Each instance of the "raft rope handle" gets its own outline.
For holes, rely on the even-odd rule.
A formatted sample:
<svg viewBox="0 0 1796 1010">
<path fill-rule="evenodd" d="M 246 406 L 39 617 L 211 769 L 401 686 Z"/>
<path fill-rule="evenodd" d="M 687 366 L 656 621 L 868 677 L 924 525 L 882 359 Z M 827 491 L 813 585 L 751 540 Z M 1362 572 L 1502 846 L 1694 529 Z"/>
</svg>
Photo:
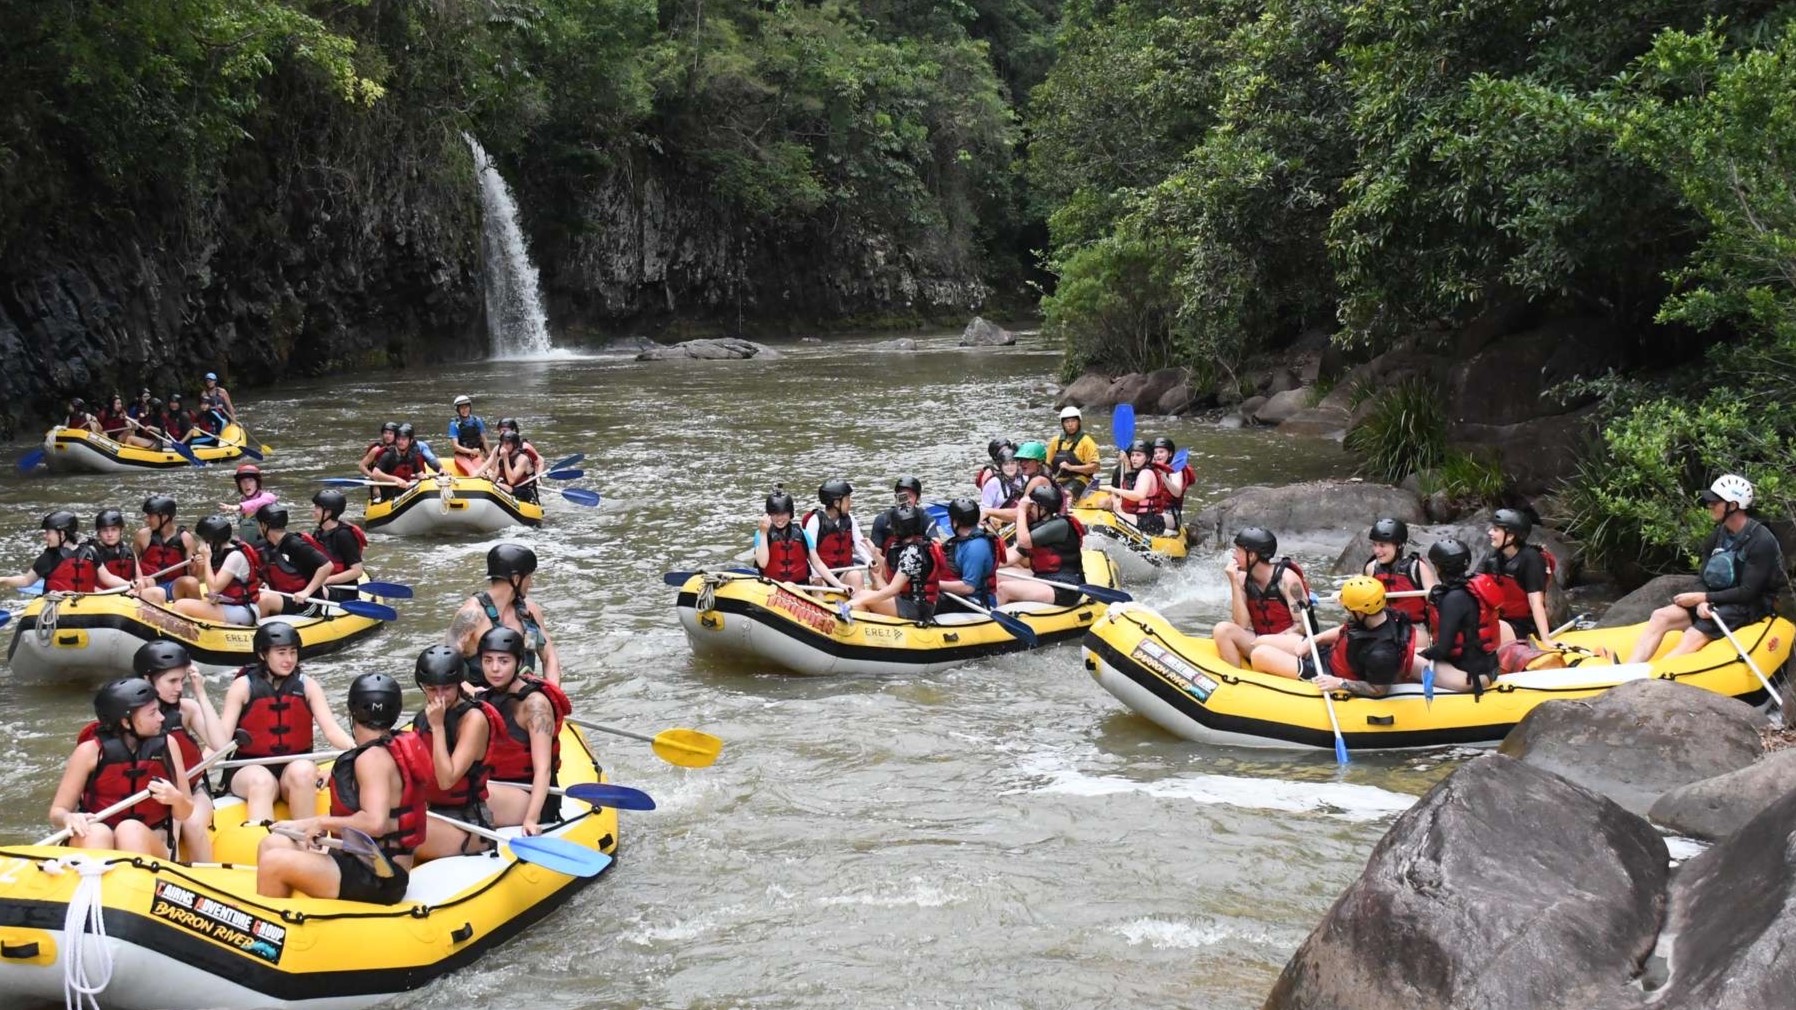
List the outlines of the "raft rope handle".
<svg viewBox="0 0 1796 1010">
<path fill-rule="evenodd" d="M 64 923 L 63 983 L 66 1010 L 100 1010 L 97 996 L 109 987 L 115 968 L 105 927 L 102 877 L 115 864 L 83 855 L 70 855 L 41 864 L 44 871 L 54 875 L 73 868 L 81 877 L 67 905 Z M 97 982 L 89 975 L 90 955 L 97 968 Z M 90 950 L 88 936 L 90 931 L 99 945 Z"/>
<path fill-rule="evenodd" d="M 45 604 L 40 611 L 34 630 L 39 647 L 49 647 L 55 633 L 59 616 L 59 605 L 63 597 L 60 593 L 45 596 Z"/>
<path fill-rule="evenodd" d="M 447 515 L 451 510 L 451 502 L 454 497 L 454 486 L 453 479 L 442 469 L 436 474 L 439 493 L 439 514 Z"/>
</svg>

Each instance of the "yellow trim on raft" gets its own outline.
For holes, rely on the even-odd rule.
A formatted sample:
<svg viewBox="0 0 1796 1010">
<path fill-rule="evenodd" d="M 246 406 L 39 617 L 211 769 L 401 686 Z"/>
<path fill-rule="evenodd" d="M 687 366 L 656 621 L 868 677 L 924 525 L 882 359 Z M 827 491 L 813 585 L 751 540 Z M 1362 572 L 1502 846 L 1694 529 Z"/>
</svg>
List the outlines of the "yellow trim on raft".
<svg viewBox="0 0 1796 1010">
<path fill-rule="evenodd" d="M 448 505 L 439 504 L 435 507 L 446 512 L 466 505 L 466 499 L 477 496 L 491 498 L 521 522 L 531 525 L 540 524 L 544 515 L 541 503 L 521 501 L 489 480 L 482 478 L 447 475 L 439 472 L 425 477 L 401 494 L 379 502 L 367 502 L 364 511 L 364 525 L 372 530 L 392 521 L 411 507 L 423 507 L 422 498 L 440 498 L 446 483 L 450 492 Z M 539 478 L 536 483 L 539 487 L 543 481 Z"/>
<path fill-rule="evenodd" d="M 1070 511 L 1095 535 L 1112 537 L 1138 553 L 1153 555 L 1162 560 L 1180 561 L 1188 557 L 1188 545 L 1182 529 L 1170 534 L 1151 536 L 1145 533 L 1107 508 L 1091 507 L 1081 504 Z"/>
<path fill-rule="evenodd" d="M 172 451 L 150 449 L 124 444 L 84 429 L 73 429 L 56 426 L 46 433 L 44 443 L 47 460 L 53 465 L 62 464 L 82 468 L 93 468 L 71 451 L 79 445 L 120 465 L 157 469 L 166 469 L 192 465 L 186 458 Z M 192 447 L 193 454 L 204 463 L 233 461 L 243 456 L 246 434 L 241 425 L 234 422 L 225 427 L 218 437 L 220 443 L 236 443 Z"/>
</svg>

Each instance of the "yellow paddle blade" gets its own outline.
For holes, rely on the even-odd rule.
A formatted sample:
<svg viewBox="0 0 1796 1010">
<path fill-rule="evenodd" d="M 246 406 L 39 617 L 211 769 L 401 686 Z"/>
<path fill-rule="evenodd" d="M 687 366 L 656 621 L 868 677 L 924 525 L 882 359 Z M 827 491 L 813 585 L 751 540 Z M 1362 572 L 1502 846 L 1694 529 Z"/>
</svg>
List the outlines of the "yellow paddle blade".
<svg viewBox="0 0 1796 1010">
<path fill-rule="evenodd" d="M 720 754 L 723 744 L 721 739 L 713 735 L 692 729 L 675 728 L 661 731 L 652 739 L 652 748 L 659 757 L 671 764 L 690 768 L 707 767 L 714 763 Z"/>
</svg>

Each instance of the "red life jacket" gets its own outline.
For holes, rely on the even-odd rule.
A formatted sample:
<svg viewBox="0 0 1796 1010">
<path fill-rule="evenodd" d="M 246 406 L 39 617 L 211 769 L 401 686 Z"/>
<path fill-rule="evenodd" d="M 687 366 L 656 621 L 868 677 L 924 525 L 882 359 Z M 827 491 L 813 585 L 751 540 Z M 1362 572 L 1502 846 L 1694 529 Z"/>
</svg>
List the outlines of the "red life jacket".
<svg viewBox="0 0 1796 1010">
<path fill-rule="evenodd" d="M 1034 540 L 1035 530 L 1046 523 L 1039 524 L 1030 530 L 1032 546 L 1028 552 L 1031 570 L 1035 575 L 1044 577 L 1054 574 L 1063 574 L 1070 577 L 1058 580 L 1073 585 L 1085 581 L 1081 551 L 1086 529 L 1078 519 L 1069 515 L 1063 515 L 1055 518 L 1065 521 L 1074 533 L 1070 546 L 1063 544 L 1043 544 Z"/>
<path fill-rule="evenodd" d="M 814 508 L 805 514 L 800 526 L 808 525 L 813 517 L 817 519 L 816 548 L 819 556 L 828 568 L 841 568 L 854 564 L 854 543 L 852 533 L 853 523 L 852 516 L 845 514 L 832 520 L 824 509 Z"/>
<path fill-rule="evenodd" d="M 311 537 L 312 542 L 321 549 L 332 564 L 333 574 L 340 574 L 348 569 L 349 565 L 327 546 L 326 533 L 322 528 L 317 528 Z M 356 524 L 340 521 L 337 529 L 348 529 L 352 534 L 360 549 L 365 551 L 367 543 L 365 532 Z"/>
<path fill-rule="evenodd" d="M 495 741 L 507 733 L 507 726 L 494 708 L 483 701 L 463 699 L 444 713 L 445 749 L 453 757 L 458 741 L 459 727 L 466 713 L 477 708 L 486 719 L 488 727 L 487 749 L 470 766 L 466 774 L 449 789 L 439 787 L 435 776 L 433 741 L 429 721 L 422 711 L 414 718 L 412 729 L 424 743 L 426 751 L 432 755 L 433 769 L 427 789 L 427 803 L 433 807 L 465 807 L 487 798 L 490 768 L 488 761 Z"/>
<path fill-rule="evenodd" d="M 801 528 L 795 523 L 789 521 L 784 530 L 770 526 L 765 535 L 769 558 L 767 565 L 760 569 L 762 576 L 778 581 L 805 583 L 810 580 L 810 567 L 808 543 Z"/>
<path fill-rule="evenodd" d="M 1488 574 L 1496 580 L 1501 589 L 1502 599 L 1502 618 L 1507 619 L 1525 619 L 1531 611 L 1526 593 L 1516 578 L 1509 573 L 1519 564 L 1523 551 L 1534 550 L 1542 555 L 1547 582 L 1550 586 L 1556 574 L 1556 559 L 1552 553 L 1537 545 L 1525 543 L 1521 545 L 1513 559 L 1505 558 L 1500 552 L 1492 556 L 1492 565 L 1496 570 Z"/>
<path fill-rule="evenodd" d="M 1140 474 L 1144 472 L 1153 473 L 1153 489 L 1149 492 L 1149 497 L 1140 501 L 1120 499 L 1123 512 L 1138 515 L 1163 512 L 1166 508 L 1153 506 L 1157 498 L 1166 497 L 1159 473 L 1154 473 L 1151 464 L 1146 470 L 1130 471 L 1121 475 L 1118 485 L 1133 491 Z"/>
<path fill-rule="evenodd" d="M 264 570 L 268 584 L 276 591 L 287 593 L 299 593 L 309 585 L 314 572 L 302 572 L 277 545 L 270 543 L 264 558 Z M 290 531 L 282 537 L 282 544 L 289 537 L 295 537 L 315 550 L 328 561 L 330 555 L 310 533 Z"/>
<path fill-rule="evenodd" d="M 1176 496 L 1171 493 L 1167 479 L 1173 472 L 1166 464 L 1151 463 L 1150 467 L 1155 474 L 1154 491 L 1142 511 L 1148 513 L 1163 513 L 1172 511 L 1176 508 L 1183 495 Z"/>
<path fill-rule="evenodd" d="M 426 465 L 421 451 L 415 442 L 406 452 L 401 453 L 396 445 L 387 447 L 387 452 L 377 461 L 376 466 L 391 476 L 404 480 L 410 480 L 422 474 Z M 389 461 L 390 456 L 392 464 L 390 467 L 383 465 Z"/>
<path fill-rule="evenodd" d="M 1426 616 L 1431 637 L 1439 641 L 1441 634 L 1439 606 L 1446 593 L 1463 591 L 1471 596 L 1477 609 L 1478 651 L 1494 654 L 1500 646 L 1500 592 L 1493 578 L 1487 575 L 1479 575 L 1463 584 L 1454 585 L 1438 584 L 1427 599 Z M 1449 650 L 1443 658 L 1458 665 L 1470 646 L 1461 636 L 1450 644 Z M 1481 685 L 1475 683 L 1475 692 L 1481 693 Z"/>
<path fill-rule="evenodd" d="M 1353 653 L 1359 648 L 1382 641 L 1398 642 L 1402 657 L 1394 682 L 1401 681 L 1414 660 L 1416 639 L 1413 626 L 1405 618 L 1389 617 L 1376 628 L 1369 628 L 1350 622 L 1330 650 L 1329 663 L 1331 673 L 1344 680 L 1365 680 L 1353 666 Z"/>
<path fill-rule="evenodd" d="M 963 542 L 981 538 L 985 539 L 990 543 L 994 561 L 994 567 L 992 573 L 988 575 L 983 590 L 988 599 L 996 599 L 997 580 L 996 569 L 1006 564 L 1008 558 L 1005 541 L 988 530 L 976 528 L 972 533 L 965 535 L 956 535 L 946 542 L 942 554 L 948 575 L 954 581 L 964 581 L 956 564 L 956 551 L 951 549 Z"/>
<path fill-rule="evenodd" d="M 97 574 L 98 566 L 93 552 L 84 545 L 76 547 L 62 547 L 56 549 L 60 559 L 58 563 L 44 579 L 44 592 L 61 592 L 92 593 L 98 588 Z"/>
<path fill-rule="evenodd" d="M 102 544 L 96 539 L 87 545 L 92 552 L 95 560 L 100 566 L 119 578 L 129 580 L 137 575 L 137 561 L 130 545 L 122 541 L 117 545 L 110 547 Z"/>
<path fill-rule="evenodd" d="M 242 552 L 247 562 L 249 575 L 247 580 L 234 580 L 216 595 L 226 604 L 242 606 L 255 606 L 262 583 L 261 571 L 262 565 L 259 555 L 253 548 L 239 540 L 232 539 L 226 546 L 224 550 L 213 556 L 211 567 L 213 573 L 218 572 L 233 550 Z"/>
<path fill-rule="evenodd" d="M 1181 489 L 1173 498 L 1175 506 L 1181 505 L 1186 495 L 1196 481 L 1196 472 L 1188 463 L 1178 471 L 1181 477 L 1180 485 Z"/>
<path fill-rule="evenodd" d="M 1306 597 L 1309 592 L 1302 568 L 1287 556 L 1273 563 L 1273 571 L 1265 587 L 1261 589 L 1249 575 L 1243 586 L 1252 629 L 1256 635 L 1278 634 L 1291 629 L 1296 621 L 1281 591 L 1281 585 L 1284 573 L 1288 569 L 1296 573 L 1302 582 L 1301 591 Z"/>
<path fill-rule="evenodd" d="M 239 716 L 237 730 L 248 735 L 248 741 L 239 746 L 238 757 L 265 757 L 307 753 L 313 750 L 314 719 L 305 693 L 306 677 L 298 669 L 275 685 L 260 663 L 239 668 L 236 677 L 249 677 L 249 696 Z"/>
<path fill-rule="evenodd" d="M 1399 557 L 1388 567 L 1377 563 L 1375 558 L 1369 558 L 1367 563 L 1371 568 L 1371 576 L 1384 585 L 1387 593 L 1421 590 L 1420 557 L 1412 551 L 1409 555 Z M 1387 600 L 1388 607 L 1413 622 L 1424 620 L 1427 615 L 1427 602 L 1423 597 Z"/>
<path fill-rule="evenodd" d="M 530 781 L 533 773 L 528 730 L 517 719 L 520 704 L 531 694 L 540 691 L 548 697 L 555 716 L 551 754 L 551 781 L 559 766 L 559 737 L 565 717 L 571 713 L 571 702 L 557 686 L 532 678 L 524 678 L 524 689 L 518 692 L 500 692 L 490 689 L 480 692 L 477 697 L 492 707 L 501 718 L 504 731 L 490 738 L 487 760 L 492 777 L 505 781 Z"/>
<path fill-rule="evenodd" d="M 147 545 L 139 557 L 143 574 L 148 575 L 154 574 L 186 561 L 188 557 L 184 539 L 187 531 L 185 527 L 178 527 L 172 536 L 165 541 L 158 533 L 150 532 Z"/>
<path fill-rule="evenodd" d="M 166 757 L 167 738 L 159 736 L 140 741 L 134 752 L 118 732 L 101 734 L 96 731 L 92 736 L 101 746 L 97 765 L 84 784 L 77 808 L 80 812 L 96 813 L 146 788 L 152 779 L 159 778 L 173 781 L 174 773 Z M 171 819 L 170 807 L 147 796 L 138 803 L 101 822 L 114 829 L 125 820 L 136 819 L 153 829 L 166 827 Z"/>
<path fill-rule="evenodd" d="M 355 760 L 370 747 L 383 746 L 395 760 L 402 782 L 402 792 L 390 811 L 387 830 L 374 837 L 383 852 L 391 856 L 409 855 L 424 842 L 428 823 L 426 793 L 434 782 L 434 770 L 429 749 L 416 733 L 387 733 L 377 739 L 344 751 L 334 760 L 329 781 L 331 817 L 348 817 L 360 811 L 359 784 L 355 775 Z"/>
<path fill-rule="evenodd" d="M 181 759 L 182 767 L 190 772 L 202 759 L 201 750 L 184 725 L 184 716 L 179 701 L 172 704 L 158 702 L 164 718 L 164 735 L 172 742 Z M 78 734 L 77 743 L 96 737 L 99 723 L 95 721 L 87 724 Z"/>
<path fill-rule="evenodd" d="M 89 415 L 78 412 L 69 414 L 64 422 L 63 427 L 70 428 L 86 428 Z"/>
</svg>

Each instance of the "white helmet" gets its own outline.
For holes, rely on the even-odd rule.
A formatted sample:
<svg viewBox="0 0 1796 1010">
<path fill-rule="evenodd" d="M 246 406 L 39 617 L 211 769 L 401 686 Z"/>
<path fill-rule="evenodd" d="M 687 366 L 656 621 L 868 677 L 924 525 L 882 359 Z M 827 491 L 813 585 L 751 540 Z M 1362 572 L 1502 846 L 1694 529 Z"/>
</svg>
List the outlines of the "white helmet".
<svg viewBox="0 0 1796 1010">
<path fill-rule="evenodd" d="M 1060 420 L 1064 420 L 1070 418 L 1082 418 L 1082 412 L 1077 406 L 1067 406 L 1061 410 L 1059 416 Z"/>
<path fill-rule="evenodd" d="M 454 407 L 459 407 L 463 405 L 471 405 L 472 403 L 471 397 L 464 395 L 458 395 L 453 402 Z"/>
<path fill-rule="evenodd" d="M 1748 508 L 1752 505 L 1754 498 L 1753 484 L 1744 477 L 1734 474 L 1724 474 L 1716 479 L 1701 498 L 1706 503 L 1721 501 L 1732 502 L 1742 509 Z"/>
</svg>

